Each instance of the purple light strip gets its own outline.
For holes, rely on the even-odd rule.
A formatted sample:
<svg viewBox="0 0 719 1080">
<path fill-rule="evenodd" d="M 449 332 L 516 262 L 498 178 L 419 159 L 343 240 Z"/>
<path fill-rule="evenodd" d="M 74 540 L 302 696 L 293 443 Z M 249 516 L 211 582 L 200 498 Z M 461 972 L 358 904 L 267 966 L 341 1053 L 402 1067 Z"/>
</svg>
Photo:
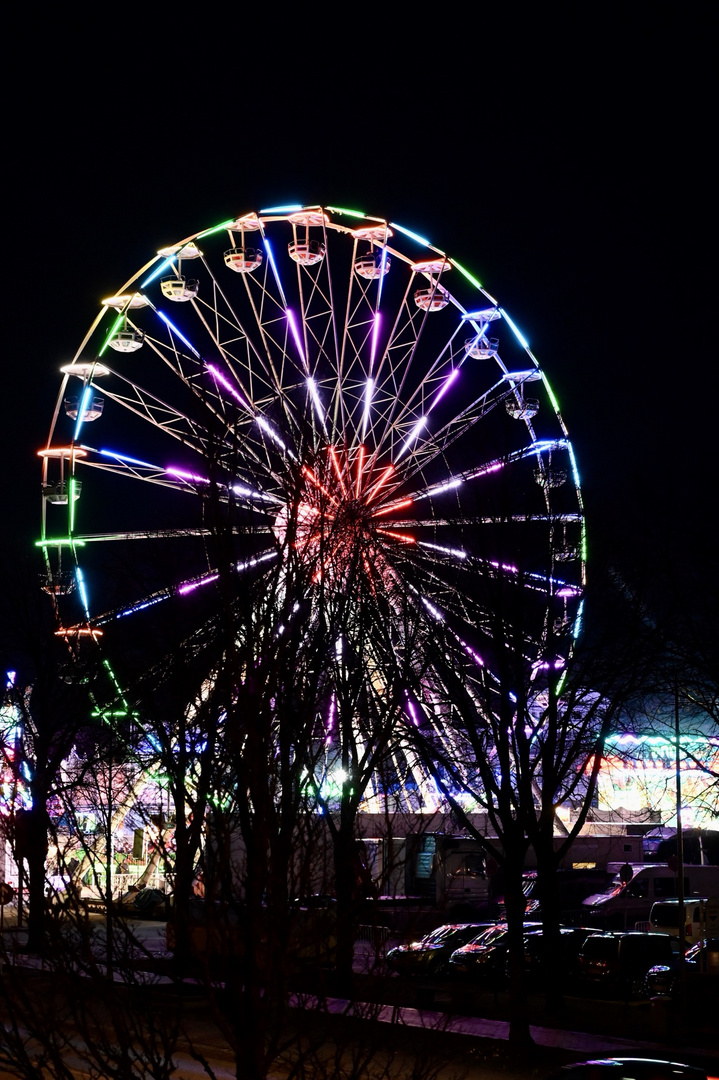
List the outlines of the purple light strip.
<svg viewBox="0 0 719 1080">
<path fill-rule="evenodd" d="M 371 354 L 370 361 L 370 374 L 373 370 L 376 354 L 378 335 L 380 320 L 380 314 L 378 310 L 374 316 L 374 324 L 372 334 Z"/>
<path fill-rule="evenodd" d="M 295 343 L 306 372 L 308 372 L 308 365 L 299 333 L 293 313 L 290 308 L 286 308 L 286 314 Z"/>
<path fill-rule="evenodd" d="M 210 483 L 209 479 L 189 472 L 176 467 L 169 467 L 165 469 L 166 474 L 173 475 L 180 479 L 189 481 L 195 483 L 209 484 Z"/>
<path fill-rule="evenodd" d="M 568 598 L 581 596 L 583 591 L 582 586 L 574 586 L 552 576 L 547 576 L 534 572 L 530 572 L 525 575 L 527 583 L 532 582 L 538 582 L 547 587 L 559 586 L 555 596 L 563 598 Z M 488 565 L 501 570 L 515 575 L 519 574 L 519 568 L 513 565 L 500 563 L 496 561 L 489 561 Z"/>
<path fill-rule="evenodd" d="M 449 374 L 440 388 L 434 400 L 428 408 L 428 414 L 435 407 L 449 388 L 449 387 L 459 373 L 459 368 L 454 368 Z"/>
<path fill-rule="evenodd" d="M 216 573 L 191 582 L 187 583 L 179 587 L 177 591 L 179 595 L 186 595 L 189 593 L 202 586 L 212 582 L 218 580 L 220 574 Z"/>
<path fill-rule="evenodd" d="M 382 254 L 380 268 L 380 276 L 378 285 L 377 310 L 380 307 L 386 264 L 388 253 L 386 245 L 382 250 Z M 386 233 L 385 235 L 385 244 L 386 242 Z"/>
<path fill-rule="evenodd" d="M 250 405 L 232 385 L 226 377 L 212 364 L 208 364 L 207 369 L 215 379 L 225 389 L 246 409 L 251 412 L 252 410 Z"/>
<path fill-rule="evenodd" d="M 238 562 L 235 568 L 239 571 L 251 568 L 263 562 L 276 558 L 278 553 L 275 551 L 271 551 L 255 558 L 250 559 L 244 562 Z"/>
<path fill-rule="evenodd" d="M 485 664 L 481 656 L 472 649 L 467 643 L 460 639 L 459 639 L 466 653 L 480 666 L 484 668 Z"/>
<path fill-rule="evenodd" d="M 327 745 L 331 742 L 332 734 L 334 728 L 334 724 L 336 703 L 334 692 L 331 699 L 326 728 L 327 734 L 326 733 L 325 744 Z"/>
</svg>

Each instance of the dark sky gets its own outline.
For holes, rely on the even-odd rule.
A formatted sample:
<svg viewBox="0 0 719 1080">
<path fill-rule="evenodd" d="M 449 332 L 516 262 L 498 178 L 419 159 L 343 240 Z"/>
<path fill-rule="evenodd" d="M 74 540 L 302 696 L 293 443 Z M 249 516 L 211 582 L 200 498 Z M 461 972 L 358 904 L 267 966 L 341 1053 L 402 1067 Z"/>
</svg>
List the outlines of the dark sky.
<svg viewBox="0 0 719 1080">
<path fill-rule="evenodd" d="M 711 52 L 711 4 L 537 5 L 529 17 L 520 5 L 436 5 L 423 17 L 415 4 L 354 8 L 305 8 L 293 17 L 238 5 L 234 16 L 218 6 L 118 8 L 116 21 L 59 6 L 40 22 L 35 7 L 22 10 L 8 47 L 5 101 L 5 360 L 10 465 L 2 541 L 6 566 L 24 558 L 39 530 L 40 476 L 35 452 L 47 436 L 62 363 L 71 357 L 104 296 L 114 291 L 161 246 L 236 214 L 286 201 L 353 206 L 411 227 L 470 267 L 518 322 L 553 383 L 578 453 L 593 548 L 624 564 L 710 550 L 709 517 L 716 502 L 714 419 L 716 357 L 708 326 L 709 285 L 714 272 L 710 155 L 715 141 Z"/>
</svg>

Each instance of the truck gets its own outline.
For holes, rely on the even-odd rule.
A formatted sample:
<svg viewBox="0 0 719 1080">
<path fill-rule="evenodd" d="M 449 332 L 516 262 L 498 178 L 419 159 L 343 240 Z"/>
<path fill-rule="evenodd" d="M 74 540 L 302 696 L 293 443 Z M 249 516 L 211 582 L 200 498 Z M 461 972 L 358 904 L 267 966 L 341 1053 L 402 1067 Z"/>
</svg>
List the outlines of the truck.
<svg viewBox="0 0 719 1080">
<path fill-rule="evenodd" d="M 618 872 L 607 890 L 590 896 L 583 903 L 586 925 L 595 925 L 610 929 L 634 929 L 636 922 L 648 922 L 653 902 L 678 897 L 678 876 L 668 865 L 646 864 L 635 865 L 625 864 Z M 683 894 L 687 897 L 696 896 L 705 897 L 719 895 L 719 866 L 699 865 L 685 865 Z"/>
</svg>

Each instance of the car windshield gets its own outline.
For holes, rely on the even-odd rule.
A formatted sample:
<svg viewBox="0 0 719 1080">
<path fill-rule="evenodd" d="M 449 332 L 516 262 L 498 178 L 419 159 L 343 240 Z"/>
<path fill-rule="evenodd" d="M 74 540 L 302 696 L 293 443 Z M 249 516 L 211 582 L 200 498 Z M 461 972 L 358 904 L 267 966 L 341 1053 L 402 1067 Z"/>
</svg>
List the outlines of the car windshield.
<svg viewBox="0 0 719 1080">
<path fill-rule="evenodd" d="M 589 936 L 586 940 L 583 947 L 583 954 L 591 959 L 608 960 L 616 956 L 617 950 L 616 940 L 613 938 Z"/>
</svg>

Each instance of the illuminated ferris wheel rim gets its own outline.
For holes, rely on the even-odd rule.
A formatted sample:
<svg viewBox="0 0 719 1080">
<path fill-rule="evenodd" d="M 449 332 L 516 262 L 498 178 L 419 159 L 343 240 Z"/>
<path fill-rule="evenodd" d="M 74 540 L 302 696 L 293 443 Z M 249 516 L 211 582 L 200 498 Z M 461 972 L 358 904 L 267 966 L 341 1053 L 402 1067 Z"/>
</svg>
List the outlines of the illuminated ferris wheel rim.
<svg viewBox="0 0 719 1080">
<path fill-rule="evenodd" d="M 119 612 L 90 612 L 78 555 L 96 542 L 203 535 L 202 528 L 80 531 L 76 517 L 81 471 L 89 468 L 148 482 L 170 491 L 198 494 L 209 478 L 196 471 L 146 461 L 140 453 L 91 447 L 85 440 L 86 424 L 103 416 L 101 395 L 203 457 L 208 447 L 207 432 L 191 416 L 110 364 L 107 347 L 128 358 L 144 343 L 219 418 L 236 458 L 240 432 L 245 458 L 234 477 L 226 470 L 226 492 L 263 518 L 268 542 L 278 539 L 288 510 L 287 468 L 303 472 L 305 514 L 319 515 L 317 492 L 327 506 L 359 505 L 384 553 L 411 547 L 426 561 L 424 605 L 433 618 L 443 618 L 442 561 L 516 578 L 525 589 L 563 600 L 574 612 L 566 621 L 576 636 L 585 564 L 584 516 L 576 464 L 568 434 L 549 383 L 515 322 L 466 268 L 424 238 L 396 223 L 344 208 L 291 205 L 252 212 L 197 232 L 157 253 L 111 297 L 106 299 L 71 363 L 62 368 L 64 377 L 43 458 L 43 550 L 55 598 L 62 594 L 61 571 L 51 568 L 51 557 L 67 554 L 85 612 L 67 632 L 111 622 Z M 544 524 L 552 530 L 553 570 L 522 573 L 512 560 L 487 556 L 442 538 L 441 533 L 494 522 L 493 515 L 442 510 L 441 498 L 527 460 L 532 462 L 547 508 L 506 515 L 519 524 Z M 438 476 L 436 471 L 464 438 L 499 404 L 528 431 L 522 446 Z M 244 324 L 225 295 L 229 287 L 210 271 L 214 299 L 207 305 L 199 281 L 182 273 L 188 266 L 209 267 L 204 250 L 223 232 L 232 246 L 222 252 L 223 269 L 233 271 L 250 299 L 250 325 Z M 490 364 L 497 373 L 491 384 L 456 411 L 444 411 L 466 364 Z M 344 311 L 335 297 L 329 267 L 332 235 L 349 240 L 353 246 Z M 409 371 L 421 352 L 425 325 L 453 314 L 451 328 L 413 383 Z M 123 615 L 217 580 L 212 567 L 128 606 Z M 550 438 L 541 438 L 533 424 L 540 402 L 524 394 L 533 382 L 545 391 L 556 429 Z M 195 313 L 212 346 L 204 349 L 178 316 L 171 320 L 159 303 Z M 408 277 L 404 295 L 388 321 L 382 303 L 398 265 Z M 492 332 L 505 324 L 526 361 L 509 366 Z M 296 268 L 298 286 L 291 292 L 284 257 L 273 231 L 290 228 L 288 255 Z M 55 536 L 47 527 L 47 506 L 67 505 L 68 529 Z M 111 311 L 116 315 L 101 347 L 88 359 L 86 350 Z M 555 490 L 569 473 L 573 505 L 550 505 Z M 236 563 L 240 571 L 271 561 L 277 552 L 267 549 Z M 55 444 L 63 405 L 74 423 L 70 437 Z M 72 413 L 64 394 L 76 378 L 83 384 Z M 462 299 L 448 288 L 452 277 L 466 290 Z M 330 513 L 331 530 L 348 514 Z M 317 543 L 304 523 L 306 548 Z M 151 329 L 139 325 L 145 315 L 157 320 Z M 250 286 L 264 272 L 264 284 Z"/>
</svg>

